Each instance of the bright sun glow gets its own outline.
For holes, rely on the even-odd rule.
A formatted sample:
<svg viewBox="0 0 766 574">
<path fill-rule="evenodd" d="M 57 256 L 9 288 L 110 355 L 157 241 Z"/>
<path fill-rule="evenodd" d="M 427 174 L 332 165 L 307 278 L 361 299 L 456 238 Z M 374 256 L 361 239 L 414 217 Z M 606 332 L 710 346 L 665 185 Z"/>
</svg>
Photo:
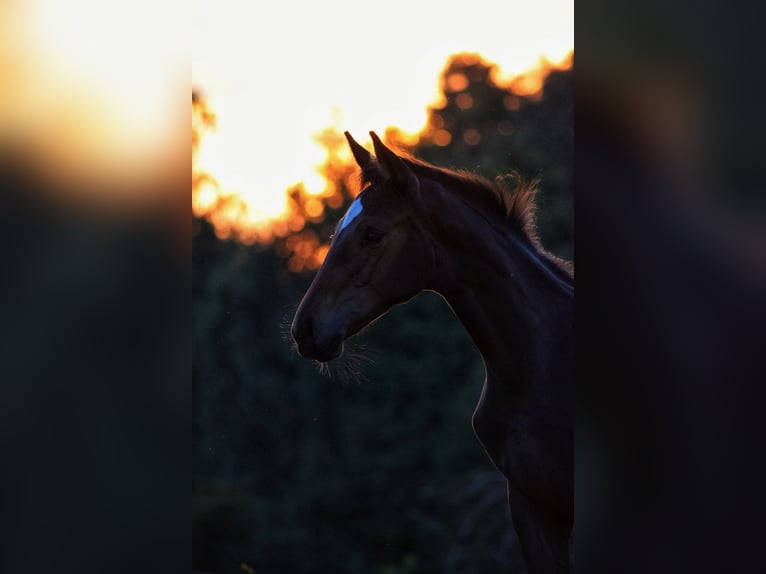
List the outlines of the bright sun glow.
<svg viewBox="0 0 766 574">
<path fill-rule="evenodd" d="M 324 158 L 324 151 L 314 140 L 314 135 L 328 126 L 351 131 L 362 144 L 370 143 L 366 135 L 371 129 L 380 134 L 393 125 L 407 134 L 416 134 L 426 125 L 428 105 L 438 100 L 438 78 L 450 54 L 474 51 L 498 66 L 499 79 L 505 80 L 540 65 L 542 59 L 558 64 L 574 49 L 573 1 L 474 0 L 454 7 L 441 1 L 392 0 L 382 5 L 364 5 L 346 0 L 317 2 L 256 4 L 230 0 L 194 0 L 192 80 L 203 92 L 218 119 L 217 129 L 204 137 L 198 156 L 198 168 L 213 174 L 225 192 L 236 193 L 245 199 L 253 225 L 282 215 L 286 208 L 285 189 L 301 181 L 309 192 L 320 193 L 326 184 L 316 170 Z"/>
<path fill-rule="evenodd" d="M 133 177 L 152 169 L 167 170 L 169 151 L 181 125 L 188 131 L 189 48 L 190 42 L 187 6 L 179 0 L 110 0 L 18 0 L 0 3 L 0 84 L 4 85 L 0 99 L 0 128 L 7 137 L 21 137 L 30 142 L 45 164 L 67 176 L 100 173 L 112 178 Z"/>
</svg>

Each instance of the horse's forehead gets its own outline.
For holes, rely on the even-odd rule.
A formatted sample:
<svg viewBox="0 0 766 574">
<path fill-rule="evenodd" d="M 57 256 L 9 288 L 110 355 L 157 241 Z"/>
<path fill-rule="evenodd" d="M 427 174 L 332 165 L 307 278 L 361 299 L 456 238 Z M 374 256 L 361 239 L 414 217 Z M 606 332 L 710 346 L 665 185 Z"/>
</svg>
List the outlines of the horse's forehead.
<svg viewBox="0 0 766 574">
<path fill-rule="evenodd" d="M 352 203 L 341 221 L 338 233 L 342 232 L 363 210 L 362 195 L 360 194 Z"/>
</svg>

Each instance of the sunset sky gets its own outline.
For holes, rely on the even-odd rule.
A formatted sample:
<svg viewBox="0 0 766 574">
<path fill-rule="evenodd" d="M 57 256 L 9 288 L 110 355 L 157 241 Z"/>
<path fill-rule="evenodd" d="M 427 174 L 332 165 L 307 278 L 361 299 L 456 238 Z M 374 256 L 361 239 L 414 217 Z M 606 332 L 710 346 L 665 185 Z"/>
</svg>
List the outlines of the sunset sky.
<svg viewBox="0 0 766 574">
<path fill-rule="evenodd" d="M 574 25 L 573 2 L 556 0 L 530 2 L 483 0 L 459 3 L 403 0 L 366 4 L 341 0 L 272 3 L 267 6 L 233 1 L 193 0 L 193 86 L 202 91 L 218 118 L 217 130 L 204 138 L 199 157 L 199 167 L 215 176 L 224 191 L 237 193 L 246 199 L 251 222 L 278 216 L 285 208 L 285 188 L 302 181 L 309 191 L 320 192 L 325 184 L 315 169 L 324 159 L 324 151 L 314 140 L 314 135 L 330 125 L 340 131 L 348 129 L 365 145 L 370 129 L 382 134 L 387 126 L 395 126 L 412 135 L 426 124 L 428 106 L 438 100 L 438 78 L 451 53 L 476 52 L 497 66 L 502 80 L 539 66 L 542 59 L 559 64 L 573 49 Z"/>
<path fill-rule="evenodd" d="M 91 186 L 101 196 L 117 195 L 115 181 L 133 181 L 125 199 L 131 202 L 144 193 L 146 201 L 153 201 L 151 186 L 141 185 L 146 180 L 156 180 L 156 173 L 165 173 L 188 160 L 188 147 L 181 158 L 177 145 L 179 134 L 188 135 L 188 108 L 191 35 L 187 5 L 179 0 L 7 0 L 0 3 L 0 142 L 10 141 L 15 149 L 22 146 L 55 181 L 71 189 Z"/>
<path fill-rule="evenodd" d="M 5 136 L 32 142 L 44 157 L 69 174 L 102 172 L 130 177 L 152 166 L 163 169 L 177 160 L 166 153 L 188 119 L 189 63 L 193 88 L 200 89 L 218 118 L 217 130 L 204 138 L 197 167 L 212 173 L 225 193 L 237 193 L 247 201 L 249 220 L 254 223 L 279 216 L 285 207 L 285 189 L 302 181 L 309 191 L 319 192 L 325 183 L 316 170 L 326 153 L 313 139 L 323 129 L 349 130 L 365 145 L 369 129 L 382 134 L 389 125 L 414 135 L 425 126 L 428 106 L 438 100 L 439 75 L 451 54 L 477 51 L 486 61 L 497 64 L 501 81 L 539 66 L 543 58 L 556 65 L 573 52 L 574 6 L 573 1 L 541 0 L 533 2 L 478 0 L 462 3 L 427 0 L 363 4 L 346 0 L 260 4 L 228 0 L 193 0 L 191 15 L 181 1 L 32 0 L 0 4 L 0 132 Z"/>
</svg>

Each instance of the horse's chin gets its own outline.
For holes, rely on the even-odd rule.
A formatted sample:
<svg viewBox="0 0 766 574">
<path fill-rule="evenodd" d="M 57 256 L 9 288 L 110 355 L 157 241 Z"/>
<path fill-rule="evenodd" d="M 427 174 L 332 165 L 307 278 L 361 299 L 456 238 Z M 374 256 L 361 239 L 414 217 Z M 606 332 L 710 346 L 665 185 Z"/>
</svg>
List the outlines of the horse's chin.
<svg viewBox="0 0 766 574">
<path fill-rule="evenodd" d="M 323 353 L 322 355 L 315 358 L 319 363 L 325 364 L 335 360 L 339 358 L 343 355 L 344 349 L 344 343 L 342 342 L 334 349 L 333 349 L 328 353 Z"/>
<path fill-rule="evenodd" d="M 323 346 L 318 346 L 314 344 L 308 345 L 303 345 L 297 344 L 296 348 L 299 354 L 305 358 L 310 359 L 323 364 L 328 363 L 342 356 L 344 349 L 344 342 L 342 340 L 337 343 Z"/>
</svg>

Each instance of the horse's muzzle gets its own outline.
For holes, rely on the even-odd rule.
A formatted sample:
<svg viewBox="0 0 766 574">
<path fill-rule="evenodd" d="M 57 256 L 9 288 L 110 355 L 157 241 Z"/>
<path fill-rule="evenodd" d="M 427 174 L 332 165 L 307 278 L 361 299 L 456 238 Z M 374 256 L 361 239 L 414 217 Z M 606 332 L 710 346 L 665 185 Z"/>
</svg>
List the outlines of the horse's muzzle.
<svg viewBox="0 0 766 574">
<path fill-rule="evenodd" d="M 322 362 L 327 362 L 340 356 L 343 351 L 343 342 L 345 338 L 345 334 L 341 332 L 337 333 L 324 333 L 317 329 L 312 317 L 297 314 L 292 325 L 291 334 L 300 355 L 304 357 Z"/>
</svg>

